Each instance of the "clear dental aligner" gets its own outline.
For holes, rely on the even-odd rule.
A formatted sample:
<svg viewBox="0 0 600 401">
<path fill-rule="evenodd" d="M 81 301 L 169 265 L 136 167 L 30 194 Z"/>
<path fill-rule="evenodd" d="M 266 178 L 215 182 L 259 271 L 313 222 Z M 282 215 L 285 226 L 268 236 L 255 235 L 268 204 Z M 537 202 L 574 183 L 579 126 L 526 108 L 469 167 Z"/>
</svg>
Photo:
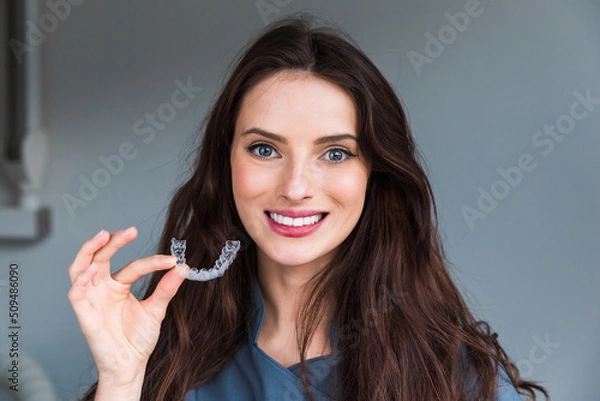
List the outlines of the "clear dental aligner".
<svg viewBox="0 0 600 401">
<path fill-rule="evenodd" d="M 227 240 L 224 247 L 222 249 L 221 254 L 215 262 L 214 266 L 208 270 L 203 268 L 199 270 L 196 268 L 192 268 L 188 271 L 182 266 L 185 262 L 186 240 L 178 240 L 172 237 L 170 250 L 172 255 L 177 257 L 175 268 L 182 276 L 190 280 L 197 281 L 208 281 L 222 276 L 234 260 L 240 248 L 240 241 L 234 240 Z"/>
</svg>

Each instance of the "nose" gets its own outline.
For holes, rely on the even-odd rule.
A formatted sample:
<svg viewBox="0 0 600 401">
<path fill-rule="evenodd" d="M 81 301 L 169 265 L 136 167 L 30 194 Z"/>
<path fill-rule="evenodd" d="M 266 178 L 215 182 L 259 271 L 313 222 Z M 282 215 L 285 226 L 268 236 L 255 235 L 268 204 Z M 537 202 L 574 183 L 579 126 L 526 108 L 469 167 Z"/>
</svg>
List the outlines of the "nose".
<svg viewBox="0 0 600 401">
<path fill-rule="evenodd" d="M 304 200 L 312 198 L 314 189 L 313 182 L 314 181 L 312 172 L 308 162 L 301 160 L 297 160 L 295 161 L 289 161 L 282 169 L 279 179 L 280 179 L 279 188 L 280 196 L 285 199 L 288 203 L 293 204 L 301 203 Z"/>
</svg>

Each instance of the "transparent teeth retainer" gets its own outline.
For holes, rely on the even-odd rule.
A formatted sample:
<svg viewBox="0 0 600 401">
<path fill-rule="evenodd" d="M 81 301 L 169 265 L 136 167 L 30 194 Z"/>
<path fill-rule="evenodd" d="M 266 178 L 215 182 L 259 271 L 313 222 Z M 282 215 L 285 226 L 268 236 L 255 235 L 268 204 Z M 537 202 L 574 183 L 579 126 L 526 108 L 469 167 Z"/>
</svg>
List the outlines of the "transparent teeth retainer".
<svg viewBox="0 0 600 401">
<path fill-rule="evenodd" d="M 208 281 L 222 276 L 234 260 L 240 248 L 240 241 L 234 240 L 227 240 L 224 247 L 222 249 L 221 254 L 213 267 L 207 270 L 203 268 L 202 269 L 192 268 L 189 271 L 182 266 L 186 261 L 185 256 L 186 244 L 186 240 L 178 240 L 172 237 L 170 249 L 172 255 L 178 257 L 175 267 L 179 274 L 190 280 L 197 281 Z"/>
</svg>

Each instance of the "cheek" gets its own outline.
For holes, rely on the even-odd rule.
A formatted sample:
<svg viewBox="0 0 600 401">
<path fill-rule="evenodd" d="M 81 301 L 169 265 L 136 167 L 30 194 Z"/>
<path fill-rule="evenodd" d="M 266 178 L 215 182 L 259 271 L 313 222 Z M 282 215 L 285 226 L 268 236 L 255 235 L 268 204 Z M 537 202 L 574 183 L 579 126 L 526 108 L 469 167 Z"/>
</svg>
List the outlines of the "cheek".
<svg viewBox="0 0 600 401">
<path fill-rule="evenodd" d="M 339 199 L 340 202 L 344 203 L 344 206 L 348 208 L 357 208 L 362 210 L 365 196 L 368 177 L 366 172 L 362 168 L 358 168 L 355 170 L 349 171 L 344 174 L 337 175 L 334 179 L 328 180 L 328 186 L 332 194 Z"/>
<path fill-rule="evenodd" d="M 249 235 L 254 241 L 261 237 L 263 228 L 262 214 L 256 212 L 256 208 L 264 207 L 264 202 L 258 201 L 262 194 L 266 193 L 265 182 L 269 182 L 272 180 L 266 180 L 265 173 L 248 162 L 244 162 L 243 158 L 231 158 L 232 188 L 235 205 L 242 224 Z"/>
<path fill-rule="evenodd" d="M 252 163 L 244 162 L 243 158 L 236 159 L 232 159 L 231 167 L 232 173 L 232 189 L 234 197 L 238 210 L 241 208 L 247 208 L 252 206 L 246 202 L 254 199 L 266 190 L 266 183 L 270 182 L 265 175 L 264 169 L 262 170 L 257 168 Z"/>
</svg>

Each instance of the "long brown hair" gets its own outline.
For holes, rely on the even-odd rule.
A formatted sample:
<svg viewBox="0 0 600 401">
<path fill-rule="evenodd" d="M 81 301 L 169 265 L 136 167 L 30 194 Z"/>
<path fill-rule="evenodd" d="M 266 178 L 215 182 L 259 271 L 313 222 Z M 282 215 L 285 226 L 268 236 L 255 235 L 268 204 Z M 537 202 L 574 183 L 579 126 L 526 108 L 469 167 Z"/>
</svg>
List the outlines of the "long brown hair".
<svg viewBox="0 0 600 401">
<path fill-rule="evenodd" d="M 338 28 L 325 25 L 313 27 L 314 18 L 303 13 L 274 22 L 251 41 L 234 66 L 233 71 L 202 125 L 205 129 L 191 176 L 176 192 L 170 204 L 158 251 L 169 254 L 169 242 L 172 237 L 187 239 L 188 245 L 187 262 L 192 266 L 210 266 L 226 239 L 237 238 L 244 242 L 238 257 L 223 278 L 207 282 L 185 282 L 169 305 L 157 345 L 148 363 L 142 394 L 142 400 L 180 401 L 185 393 L 215 377 L 247 339 L 247 322 L 250 316 L 253 277 L 256 273 L 256 248 L 240 220 L 234 204 L 231 185 L 230 150 L 238 111 L 244 94 L 261 80 L 283 70 L 303 71 L 336 84 L 353 98 L 357 112 L 359 145 L 371 166 L 364 209 L 356 227 L 340 246 L 338 257 L 310 281 L 308 301 L 299 314 L 298 336 L 304 384 L 308 392 L 305 364 L 305 354 L 312 335 L 323 316 L 327 300 L 335 299 L 336 353 L 339 371 L 339 400 L 382 400 L 496 400 L 499 370 L 503 368 L 518 392 L 536 400 L 534 389 L 549 397 L 544 387 L 521 379 L 517 367 L 509 360 L 487 323 L 475 320 L 450 276 L 449 267 L 438 232 L 437 212 L 431 187 L 424 170 L 403 109 L 394 89 L 353 40 Z M 157 272 L 151 277 L 144 297 L 150 296 L 164 272 Z M 95 391 L 93 386 L 86 396 L 91 399 Z"/>
</svg>

